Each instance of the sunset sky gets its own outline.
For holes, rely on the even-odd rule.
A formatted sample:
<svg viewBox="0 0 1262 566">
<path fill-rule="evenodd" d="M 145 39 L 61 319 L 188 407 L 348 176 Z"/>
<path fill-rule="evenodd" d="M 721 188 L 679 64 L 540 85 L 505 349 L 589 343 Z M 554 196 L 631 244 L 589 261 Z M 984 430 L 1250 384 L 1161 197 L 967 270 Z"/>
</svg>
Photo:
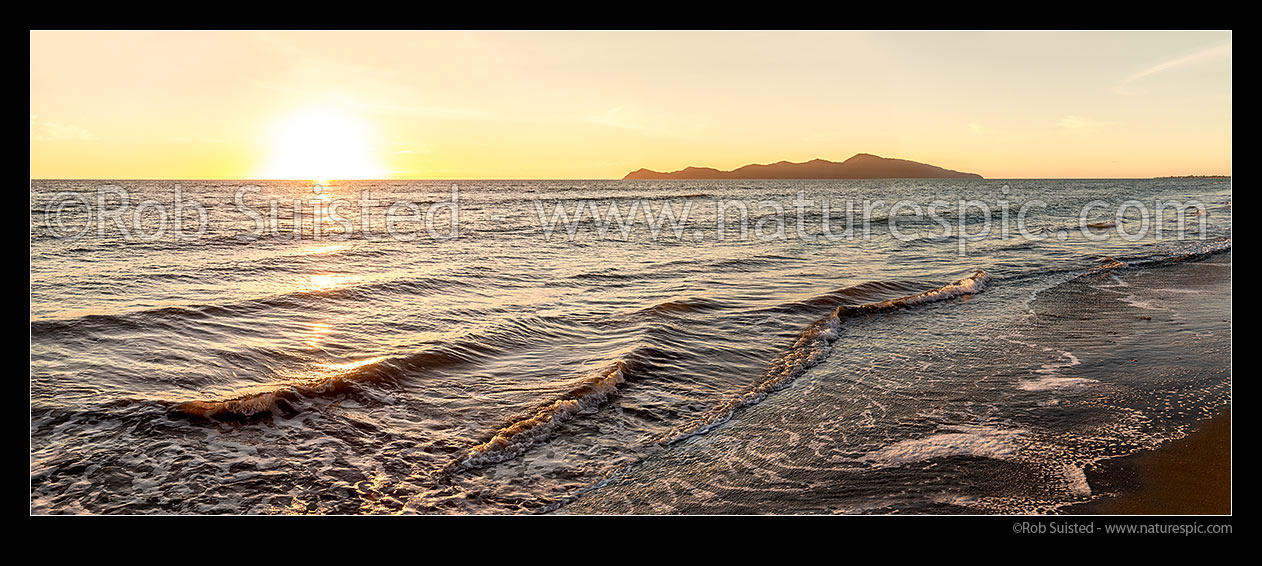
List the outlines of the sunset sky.
<svg viewBox="0 0 1262 566">
<path fill-rule="evenodd" d="M 1231 32 L 31 32 L 31 176 L 35 178 L 399 178 L 403 179 L 618 178 L 635 169 L 673 170 L 693 165 L 730 169 L 750 163 L 847 158 L 859 152 L 914 160 L 994 178 L 1067 177 L 1136 177 L 1231 173 Z"/>
</svg>

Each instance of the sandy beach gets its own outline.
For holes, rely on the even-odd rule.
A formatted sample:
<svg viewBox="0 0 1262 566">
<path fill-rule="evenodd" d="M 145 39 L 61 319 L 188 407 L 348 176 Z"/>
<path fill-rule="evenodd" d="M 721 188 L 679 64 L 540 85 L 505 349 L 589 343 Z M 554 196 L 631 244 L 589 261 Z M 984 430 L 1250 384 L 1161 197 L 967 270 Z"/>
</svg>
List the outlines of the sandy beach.
<svg viewBox="0 0 1262 566">
<path fill-rule="evenodd" d="M 1115 494 L 1068 508 L 1066 512 L 1074 514 L 1112 514 L 1215 515 L 1231 513 L 1231 414 L 1228 410 L 1204 422 L 1188 436 L 1157 449 L 1101 462 L 1085 471 L 1091 485 L 1103 492 Z"/>
</svg>

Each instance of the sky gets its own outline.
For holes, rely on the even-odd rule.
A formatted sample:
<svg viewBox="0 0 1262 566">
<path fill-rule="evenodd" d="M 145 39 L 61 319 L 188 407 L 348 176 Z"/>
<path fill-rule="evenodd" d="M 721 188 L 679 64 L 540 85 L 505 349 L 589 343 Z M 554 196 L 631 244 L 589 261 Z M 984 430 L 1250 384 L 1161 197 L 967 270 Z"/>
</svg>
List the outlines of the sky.
<svg viewBox="0 0 1262 566">
<path fill-rule="evenodd" d="M 34 31 L 30 35 L 31 178 L 136 179 L 532 179 L 615 179 L 641 167 L 664 171 L 699 165 L 729 170 L 750 163 L 845 159 L 859 152 L 917 161 L 994 178 L 1097 178 L 1231 173 L 1231 32 L 616 32 L 408 32 Z"/>
</svg>

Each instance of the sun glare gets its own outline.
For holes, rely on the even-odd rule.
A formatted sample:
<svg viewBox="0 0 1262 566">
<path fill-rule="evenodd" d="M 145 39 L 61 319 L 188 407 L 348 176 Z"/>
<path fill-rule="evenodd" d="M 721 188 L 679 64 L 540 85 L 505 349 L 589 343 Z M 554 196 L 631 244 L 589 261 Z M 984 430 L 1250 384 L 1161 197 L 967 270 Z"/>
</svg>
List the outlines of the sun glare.
<svg viewBox="0 0 1262 566">
<path fill-rule="evenodd" d="M 322 180 L 379 179 L 384 177 L 384 171 L 374 154 L 370 124 L 358 116 L 330 108 L 307 108 L 288 115 L 277 122 L 272 135 L 272 156 L 263 177 L 274 179 L 315 179 Z"/>
</svg>

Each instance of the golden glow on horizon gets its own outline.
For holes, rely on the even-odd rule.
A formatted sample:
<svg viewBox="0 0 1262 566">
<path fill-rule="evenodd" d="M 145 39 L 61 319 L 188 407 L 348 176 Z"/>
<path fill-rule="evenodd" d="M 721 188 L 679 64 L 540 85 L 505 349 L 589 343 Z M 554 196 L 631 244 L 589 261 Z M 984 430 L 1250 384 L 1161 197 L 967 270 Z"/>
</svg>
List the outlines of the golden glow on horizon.
<svg viewBox="0 0 1262 566">
<path fill-rule="evenodd" d="M 330 108 L 310 107 L 290 113 L 277 123 L 273 132 L 271 162 L 258 178 L 269 179 L 315 179 L 318 185 L 327 185 L 330 179 L 381 179 L 387 176 L 377 161 L 370 127 L 363 119 L 345 112 Z"/>
<path fill-rule="evenodd" d="M 676 170 L 690 165 L 730 169 L 751 163 L 824 159 L 840 161 L 860 152 L 917 161 L 994 178 L 1099 177 L 1230 174 L 1232 145 L 1232 31 L 1046 32 L 459 32 L 38 31 L 30 33 L 30 165 L 32 178 L 131 179 L 354 179 L 616 179 L 635 169 Z"/>
</svg>

